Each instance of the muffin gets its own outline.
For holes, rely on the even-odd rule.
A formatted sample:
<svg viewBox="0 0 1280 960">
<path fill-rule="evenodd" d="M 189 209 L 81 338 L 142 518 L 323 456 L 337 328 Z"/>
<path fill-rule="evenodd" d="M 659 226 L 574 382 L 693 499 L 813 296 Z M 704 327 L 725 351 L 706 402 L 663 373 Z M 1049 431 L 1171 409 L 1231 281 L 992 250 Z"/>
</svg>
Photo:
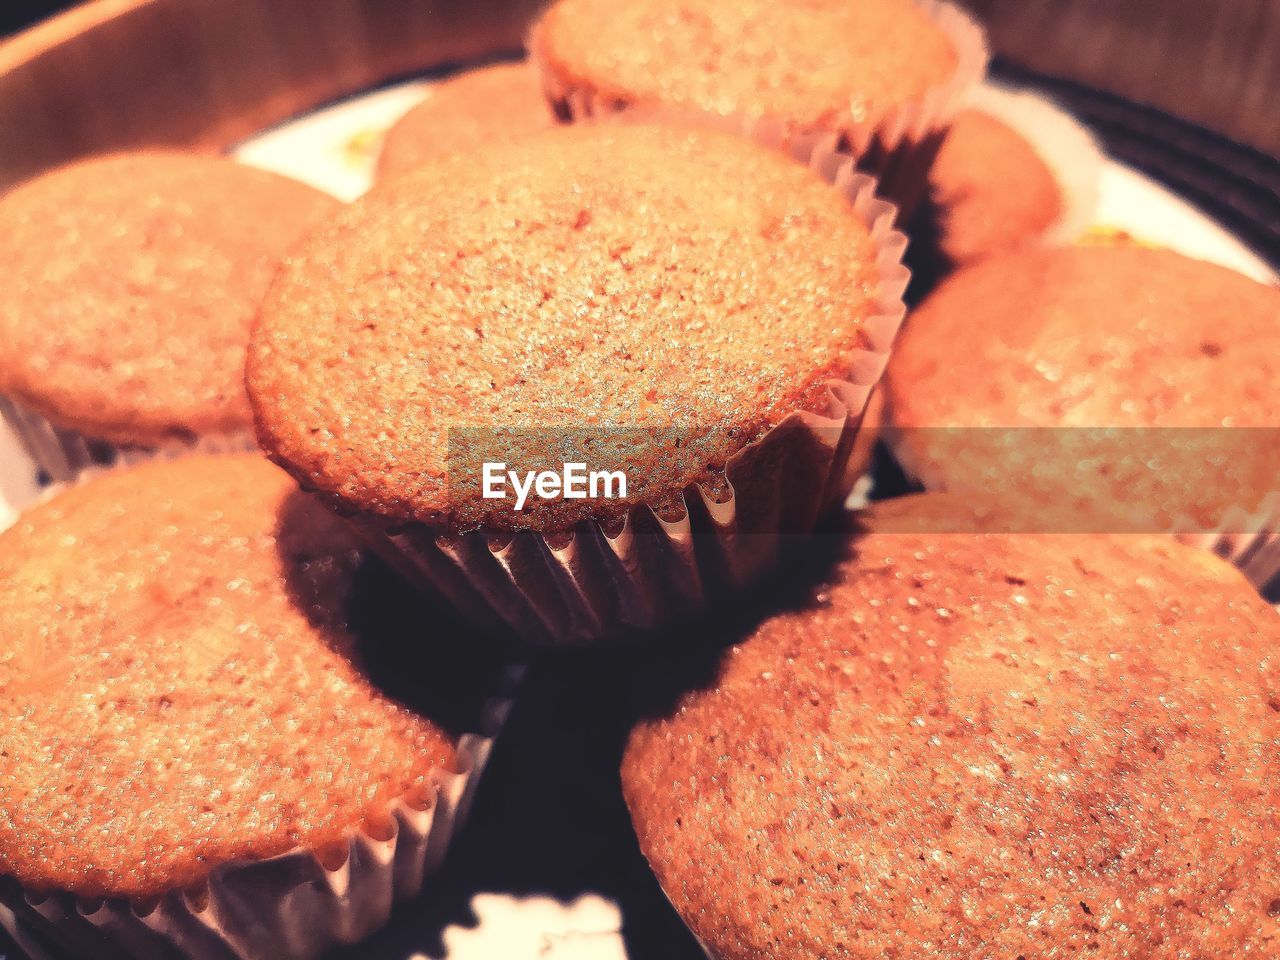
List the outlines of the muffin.
<svg viewBox="0 0 1280 960">
<path fill-rule="evenodd" d="M 424 101 L 404 115 L 387 133 L 378 161 L 377 176 L 379 180 L 407 171 L 436 156 L 453 151 L 481 148 L 491 143 L 545 130 L 556 122 L 544 95 L 536 74 L 527 63 L 496 64 L 468 71 L 431 86 Z"/>
<path fill-rule="evenodd" d="M 1280 414 L 1273 388 L 1280 371 L 1280 292 L 1227 269 L 1160 249 L 1089 247 L 1025 251 L 990 259 L 952 276 L 911 315 L 887 378 L 887 401 L 894 449 L 907 472 L 929 489 L 1000 491 L 1023 508 L 1031 529 L 1154 532 L 1186 527 L 1213 531 L 1237 508 L 1252 512 L 1278 487 Z"/>
<path fill-rule="evenodd" d="M 308 957 L 335 943 L 355 940 L 386 920 L 392 899 L 411 895 L 443 853 L 466 782 L 483 754 L 482 742 L 453 728 L 472 706 L 467 672 L 451 673 L 453 659 L 434 663 L 445 679 L 411 691 L 374 685 L 373 677 L 395 678 L 412 650 L 415 672 L 423 673 L 423 638 L 444 631 L 394 579 L 365 564 L 350 531 L 265 460 L 252 454 L 196 455 L 103 474 L 67 490 L 23 515 L 0 539 L 0 702 L 9 721 L 0 733 L 0 917 L 19 941 L 58 944 L 64 955 Z"/>
<path fill-rule="evenodd" d="M 829 157 L 838 192 L 809 170 L 734 136 L 630 125 L 565 127 L 468 155 L 455 154 L 383 185 L 313 234 L 281 273 L 267 297 L 251 344 L 247 375 L 261 445 L 270 455 L 360 527 L 408 572 L 439 589 L 462 610 L 530 639 L 567 642 L 595 639 L 702 605 L 709 591 L 750 581 L 775 561 L 785 535 L 803 535 L 847 490 L 848 448 L 901 316 L 903 238 L 889 230 L 893 208 L 872 199 L 868 182 Z M 516 494 L 517 482 L 576 463 L 606 478 L 579 497 Z M 491 488 L 484 464 L 499 468 Z"/>
<path fill-rule="evenodd" d="M 766 620 L 724 656 L 711 682 L 635 728 L 625 752 L 621 780 L 641 847 L 676 909 L 716 959 L 919 956 L 939 959 L 1091 956 L 1104 960 L 1271 955 L 1280 933 L 1274 880 L 1280 861 L 1272 836 L 1280 807 L 1276 658 L 1280 620 L 1227 563 L 1163 537 L 909 532 L 936 509 L 923 497 L 883 503 L 810 602 Z"/>
<path fill-rule="evenodd" d="M 906 212 L 920 197 L 926 173 L 949 122 L 966 91 L 982 77 L 987 59 L 982 31 L 968 16 L 952 4 L 906 0 L 814 0 L 798 5 L 755 0 L 648 0 L 623 6 L 603 0 L 557 0 L 534 26 L 528 46 L 560 115 L 572 119 L 628 110 L 724 126 L 782 146 L 804 159 L 818 142 L 832 142 L 860 159 L 860 165 L 881 180 L 881 192 Z"/>
<path fill-rule="evenodd" d="M 983 84 L 969 97 L 969 106 L 956 116 L 929 175 L 929 200 L 917 215 L 911 236 L 934 241 L 920 245 L 941 261 L 932 266 L 937 274 L 1036 242 L 1069 242 L 1077 238 L 1090 221 L 1095 207 L 1101 155 L 1089 134 L 1069 116 L 1037 96 Z"/>
<path fill-rule="evenodd" d="M 243 388 L 243 364 L 250 320 L 281 259 L 304 230 L 339 207 L 337 201 L 305 185 L 217 157 L 159 152 L 110 155 L 77 162 L 22 184 L 0 199 L 0 259 L 6 264 L 7 292 L 0 304 L 0 388 L 6 415 L 38 464 L 55 479 L 69 479 L 80 467 L 117 458 L 120 449 L 145 450 L 205 443 L 223 446 L 249 442 L 250 412 Z"/>
</svg>

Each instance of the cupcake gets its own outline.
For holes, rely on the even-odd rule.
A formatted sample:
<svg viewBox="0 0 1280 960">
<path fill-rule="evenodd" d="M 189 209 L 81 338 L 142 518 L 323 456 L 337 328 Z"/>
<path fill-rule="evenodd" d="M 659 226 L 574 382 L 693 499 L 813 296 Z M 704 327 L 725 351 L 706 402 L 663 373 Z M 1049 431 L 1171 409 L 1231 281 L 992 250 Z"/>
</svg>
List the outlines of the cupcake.
<svg viewBox="0 0 1280 960">
<path fill-rule="evenodd" d="M 1160 249 L 1091 247 L 1028 250 L 985 261 L 952 276 L 913 313 L 900 341 L 886 383 L 892 446 L 907 472 L 927 488 L 973 492 L 998 490 L 1024 509 L 1025 523 L 1042 530 L 1165 531 L 1176 528 L 1217 529 L 1230 512 L 1256 510 L 1280 485 L 1280 411 L 1273 388 L 1280 371 L 1280 292 L 1227 269 Z"/>
<path fill-rule="evenodd" d="M 301 958 L 361 937 L 386 920 L 392 901 L 413 894 L 444 852 L 468 781 L 484 754 L 484 742 L 454 729 L 473 707 L 465 675 L 423 642 L 442 629 L 386 573 L 365 565 L 348 529 L 256 454 L 227 454 L 158 461 L 84 481 L 28 512 L 0 537 L 0 699 L 7 721 L 0 734 L 0 919 L 21 944 L 55 945 L 59 956 Z M 415 674 L 444 677 L 428 687 L 395 685 L 409 657 Z"/>
<path fill-rule="evenodd" d="M 919 200 L 927 172 L 951 118 L 967 90 L 981 78 L 987 57 L 981 29 L 961 9 L 945 2 L 904 0 L 818 0 L 803 4 L 782 4 L 759 0 L 656 0 L 620 5 L 604 0 L 559 0 L 545 12 L 532 31 L 529 50 L 542 72 L 545 89 L 562 117 L 576 119 L 627 110 L 721 126 L 777 144 L 805 160 L 817 143 L 830 144 L 857 157 L 861 167 L 881 180 L 881 192 L 906 212 Z"/>
<path fill-rule="evenodd" d="M 1033 243 L 1068 243 L 1078 238 L 1088 225 L 1096 205 L 1097 184 L 1102 158 L 1089 133 L 1069 116 L 1038 96 L 985 85 L 976 88 L 968 99 L 969 106 L 956 116 L 929 175 L 929 200 L 917 214 L 911 236 L 935 241 L 920 245 L 942 262 L 933 264 L 931 272 L 940 273 Z"/>
<path fill-rule="evenodd" d="M 883 503 L 809 602 L 764 621 L 724 656 L 710 682 L 637 726 L 624 753 L 622 783 L 641 848 L 676 909 L 716 960 L 831 957 L 1096 957 L 1100 959 L 1270 956 L 1280 935 L 1274 880 L 1280 861 L 1273 835 L 1280 808 L 1276 658 L 1280 620 L 1229 564 L 1161 537 L 910 532 L 933 523 L 928 497 Z"/>
<path fill-rule="evenodd" d="M 871 198 L 869 183 L 831 156 L 822 178 L 774 153 L 729 135 L 630 125 L 565 127 L 468 155 L 453 155 L 386 183 L 313 234 L 281 273 L 266 299 L 250 348 L 247 375 L 261 446 L 367 534 L 383 553 L 469 614 L 535 641 L 581 642 L 649 626 L 701 604 L 718 589 L 749 583 L 775 562 L 786 535 L 803 535 L 847 490 L 848 451 L 902 313 L 902 237 L 891 232 L 892 207 Z"/>
<path fill-rule="evenodd" d="M 0 390 L 2 411 L 38 465 L 54 479 L 66 480 L 83 466 L 145 451 L 203 444 L 223 447 L 250 444 L 250 411 L 243 389 L 243 365 L 249 325 L 259 301 L 284 254 L 307 227 L 338 208 L 338 202 L 305 185 L 217 157 L 158 152 L 104 156 L 71 164 L 23 184 L 0 199 L 0 259 L 6 264 L 7 290 L 0 304 Z"/>
<path fill-rule="evenodd" d="M 543 94 L 535 72 L 527 63 L 501 63 L 468 71 L 431 86 L 424 101 L 404 115 L 387 133 L 378 162 L 377 177 L 382 179 L 410 170 L 427 160 L 448 152 L 478 148 L 503 140 L 541 131 L 555 124 L 555 118 Z"/>
</svg>

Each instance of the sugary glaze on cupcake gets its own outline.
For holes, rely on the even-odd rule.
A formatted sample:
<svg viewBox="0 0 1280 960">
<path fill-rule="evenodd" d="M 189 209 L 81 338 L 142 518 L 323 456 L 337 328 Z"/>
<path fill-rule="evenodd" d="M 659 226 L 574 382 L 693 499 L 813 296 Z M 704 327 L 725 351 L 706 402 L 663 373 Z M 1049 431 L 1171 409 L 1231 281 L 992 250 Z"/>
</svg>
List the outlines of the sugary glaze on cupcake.
<svg viewBox="0 0 1280 960">
<path fill-rule="evenodd" d="M 779 117 L 804 130 L 831 130 L 885 114 L 952 80 L 960 62 L 949 38 L 913 0 L 809 0 L 778 4 L 769 0 L 664 0 L 619 4 L 604 0 L 558 0 L 534 28 L 531 45 L 543 69 L 563 83 L 592 89 L 605 99 L 628 104 L 662 104 L 714 113 Z"/>
<path fill-rule="evenodd" d="M 873 240 L 842 196 L 802 166 L 733 136 L 652 127 L 560 128 L 471 155 L 446 158 L 381 186 L 314 234 L 283 271 L 266 299 L 250 350 L 248 381 L 261 443 L 272 456 L 342 509 L 463 530 L 483 525 L 561 531 L 582 517 L 620 516 L 635 503 L 661 504 L 697 480 L 715 483 L 728 458 L 797 409 L 829 410 L 829 380 L 849 376 L 878 280 Z M 628 496 L 611 500 L 531 499 L 524 512 L 480 494 L 481 449 L 497 430 L 508 468 L 546 469 L 585 455 L 591 468 L 626 471 Z"/>
<path fill-rule="evenodd" d="M 995 254 L 1014 250 L 1025 243 L 1041 238 L 1062 216 L 1064 199 L 1056 177 L 1037 151 L 1019 132 L 991 114 L 977 109 L 966 109 L 956 116 L 929 173 L 932 200 L 938 211 L 941 250 L 952 263 L 965 264 Z"/>
<path fill-rule="evenodd" d="M 1042 530 L 1075 517 L 1101 517 L 1099 530 L 1130 515 L 1140 529 L 1163 529 L 1183 516 L 1210 527 L 1233 505 L 1252 511 L 1278 485 L 1280 452 L 1274 438 L 1280 419 L 1274 385 L 1280 375 L 1280 292 L 1227 269 L 1173 253 L 1131 246 L 1026 250 L 984 262 L 953 275 L 910 316 L 887 374 L 889 416 L 896 430 L 895 447 L 909 469 L 929 486 L 969 490 L 1001 489 L 1058 512 Z"/>
<path fill-rule="evenodd" d="M 892 502 L 871 514 L 869 529 L 807 605 L 771 618 L 725 655 L 716 679 L 633 732 L 621 770 L 624 790 L 642 848 L 677 910 L 720 960 L 882 957 L 1096 957 L 1102 959 L 1271 956 L 1280 937 L 1275 885 L 1280 859 L 1274 835 L 1280 804 L 1278 617 L 1228 563 L 1161 537 L 912 533 L 917 511 L 932 512 L 926 498 Z"/>
<path fill-rule="evenodd" d="M 252 316 L 284 254 L 307 227 L 338 208 L 337 201 L 305 185 L 217 157 L 157 152 L 103 156 L 71 164 L 21 185 L 0 199 L 0 260 L 5 263 L 6 291 L 0 302 L 0 391 L 29 405 L 56 424 L 123 445 L 153 446 L 168 440 L 245 429 L 251 419 L 243 388 L 244 351 Z"/>
<path fill-rule="evenodd" d="M 405 114 L 387 133 L 378 162 L 378 179 L 405 172 L 434 157 L 454 151 L 478 148 L 546 129 L 556 122 L 534 71 L 527 63 L 501 63 L 468 71 L 432 86 L 425 100 Z"/>
<path fill-rule="evenodd" d="M 361 648 L 346 615 L 360 554 L 345 529 L 279 470 L 257 456 L 194 457 L 106 475 L 74 488 L 23 515 L 0 539 L 0 710 L 7 719 L 0 731 L 0 870 L 34 890 L 59 889 L 87 896 L 147 897 L 196 883 L 220 862 L 268 857 L 298 847 L 322 849 L 355 827 L 385 831 L 389 802 L 406 794 L 423 806 L 431 801 L 426 775 L 455 763 L 454 740 L 433 722 L 379 693 L 353 663 Z"/>
</svg>

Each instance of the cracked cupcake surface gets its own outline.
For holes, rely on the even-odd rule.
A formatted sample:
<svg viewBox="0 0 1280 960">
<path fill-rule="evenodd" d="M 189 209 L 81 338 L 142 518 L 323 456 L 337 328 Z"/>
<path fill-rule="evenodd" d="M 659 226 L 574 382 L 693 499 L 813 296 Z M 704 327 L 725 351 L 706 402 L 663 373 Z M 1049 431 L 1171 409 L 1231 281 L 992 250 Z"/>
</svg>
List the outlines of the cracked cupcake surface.
<svg viewBox="0 0 1280 960">
<path fill-rule="evenodd" d="M 1161 537 L 939 533 L 966 508 L 932 496 L 889 502 L 865 517 L 866 531 L 808 602 L 765 621 L 725 654 L 713 681 L 635 729 L 626 752 L 621 779 L 642 849 L 681 916 L 720 960 L 910 956 L 922 950 L 942 960 L 987 956 L 1145 958 L 1272 956 L 1280 942 L 1276 880 L 1280 867 L 1274 832 L 1280 808 L 1280 679 L 1276 664 L 1280 619 L 1229 564 Z"/>
</svg>

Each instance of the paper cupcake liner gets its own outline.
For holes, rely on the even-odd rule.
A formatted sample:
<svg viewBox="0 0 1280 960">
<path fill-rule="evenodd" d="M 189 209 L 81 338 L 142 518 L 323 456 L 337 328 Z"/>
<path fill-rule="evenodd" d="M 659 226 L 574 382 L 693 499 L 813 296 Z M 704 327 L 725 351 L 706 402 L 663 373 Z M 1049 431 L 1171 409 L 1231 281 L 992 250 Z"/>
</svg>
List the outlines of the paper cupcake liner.
<svg viewBox="0 0 1280 960">
<path fill-rule="evenodd" d="M 1268 601 L 1280 604 L 1280 490 L 1266 498 L 1256 510 L 1238 509 L 1227 514 L 1217 531 L 1179 533 L 1178 538 L 1184 543 L 1210 551 L 1235 565 Z"/>
<path fill-rule="evenodd" d="M 489 629 L 543 646 L 584 644 L 643 631 L 703 608 L 711 597 L 746 588 L 777 563 L 785 549 L 812 531 L 824 512 L 846 496 L 859 463 L 851 456 L 870 392 L 879 380 L 904 313 L 901 297 L 909 276 L 901 261 L 907 238 L 892 229 L 896 208 L 875 196 L 875 181 L 855 170 L 852 158 L 834 151 L 818 151 L 809 164 L 836 189 L 868 227 L 875 245 L 878 280 L 872 299 L 875 313 L 863 323 L 867 346 L 850 356 L 848 379 L 829 380 L 826 411 L 796 411 L 730 458 L 725 468 L 728 491 L 719 498 L 698 483 L 683 491 L 683 514 L 672 520 L 645 506 L 633 508 L 617 527 L 586 520 L 561 537 L 546 537 L 528 530 L 506 535 L 483 529 L 455 536 L 427 524 L 390 525 L 368 515 L 348 517 L 375 549 L 406 575 L 438 593 L 467 618 Z"/>
<path fill-rule="evenodd" d="M 1099 186 L 1105 157 L 1094 135 L 1071 115 L 1043 96 L 987 81 L 972 89 L 966 99 L 966 106 L 999 119 L 1022 136 L 1052 173 L 1062 192 L 1064 212 L 1043 235 L 1044 242 L 1059 245 L 1074 242 L 1091 226 L 1098 206 Z"/>
<path fill-rule="evenodd" d="M 225 434 L 207 434 L 188 441 L 176 439 L 153 447 L 131 447 L 93 438 L 71 429 L 57 426 L 28 406 L 8 397 L 0 396 L 0 417 L 13 431 L 27 453 L 50 483 L 71 482 L 87 469 L 123 465 L 131 465 L 159 457 L 172 458 L 191 452 L 212 453 L 253 451 L 258 448 L 251 429 Z"/>
<path fill-rule="evenodd" d="M 390 804 L 390 837 L 382 840 L 357 827 L 346 832 L 344 861 L 336 866 L 336 850 L 300 849 L 259 861 L 236 861 L 217 866 L 197 890 L 171 891 L 147 906 L 116 899 L 87 900 L 62 891 L 44 895 L 27 890 L 11 877 L 0 878 L 0 924 L 34 960 L 186 960 L 307 960 L 330 948 L 359 940 L 387 923 L 393 904 L 417 896 L 424 881 L 441 865 L 451 841 L 462 825 L 494 741 L 505 720 L 521 671 L 512 668 L 503 679 L 501 695 L 484 704 L 478 733 L 463 734 L 457 745 L 457 771 L 432 771 L 433 803 L 425 811 L 403 797 Z"/>
<path fill-rule="evenodd" d="M 851 452 L 848 467 L 848 498 L 845 505 L 847 509 L 855 509 L 849 506 L 861 488 L 863 499 L 856 501 L 861 503 L 873 485 L 872 471 L 876 449 L 885 425 L 885 392 L 879 385 L 870 394 Z"/>
<path fill-rule="evenodd" d="M 958 62 L 954 76 L 947 82 L 926 92 L 923 97 L 875 117 L 846 117 L 846 122 L 819 129 L 806 128 L 784 117 L 764 115 L 722 114 L 658 103 L 622 101 L 557 72 L 551 64 L 540 24 L 535 25 L 527 44 L 531 59 L 539 70 L 547 98 L 557 115 L 568 122 L 579 122 L 631 113 L 641 119 L 688 126 L 707 126 L 730 131 L 780 149 L 803 162 L 809 162 L 817 152 L 837 151 L 854 157 L 860 170 L 878 179 L 880 195 L 896 204 L 904 223 L 927 190 L 927 175 L 952 119 L 970 90 L 984 77 L 989 57 L 984 30 L 970 14 L 946 0 L 915 0 L 951 40 Z"/>
</svg>

